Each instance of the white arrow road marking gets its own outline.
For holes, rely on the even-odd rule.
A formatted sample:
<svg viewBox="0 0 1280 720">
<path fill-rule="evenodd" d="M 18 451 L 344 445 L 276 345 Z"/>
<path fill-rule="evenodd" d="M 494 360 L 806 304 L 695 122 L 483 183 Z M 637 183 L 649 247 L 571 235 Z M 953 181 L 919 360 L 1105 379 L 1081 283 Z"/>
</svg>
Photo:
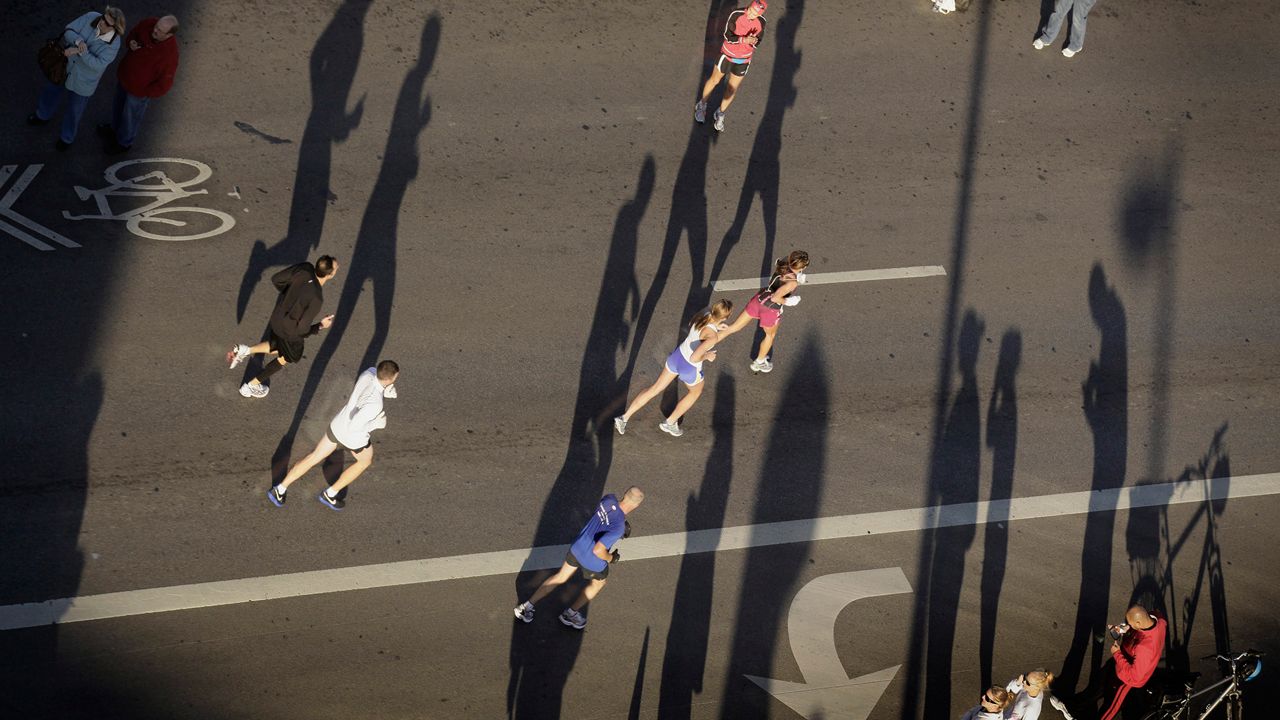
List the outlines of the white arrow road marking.
<svg viewBox="0 0 1280 720">
<path fill-rule="evenodd" d="M 0 201 L 0 215 L 41 235 L 65 247 L 78 248 L 82 246 L 12 210 L 11 206 L 27 188 L 43 167 L 43 164 L 34 164 L 27 167 L 18 179 Z M 0 230 L 12 235 L 42 251 L 51 251 L 55 249 L 26 232 L 4 221 L 0 221 Z M 5 184 L 18 166 L 7 165 L 0 168 L 0 188 Z"/>
<path fill-rule="evenodd" d="M 789 521 L 628 538 L 624 555 L 629 561 L 793 543 L 917 531 L 939 528 L 1171 505 L 1280 494 L 1280 472 L 1257 475 L 1145 485 L 1097 491 L 1087 491 Z M 127 591 L 0 606 L 0 630 L 104 619 L 330 593 L 500 575 L 560 567 L 568 545 L 561 545 L 405 561 Z"/>
<path fill-rule="evenodd" d="M 807 285 L 902 279 L 947 275 L 943 266 L 913 266 L 907 267 L 825 273 L 806 273 Z M 769 277 L 729 280 L 721 280 L 713 283 L 713 290 L 719 292 L 739 290 L 756 290 L 766 286 L 770 279 Z"/>
<path fill-rule="evenodd" d="M 825 575 L 810 581 L 797 593 L 790 606 L 787 625 L 792 651 L 804 679 L 803 684 L 745 675 L 750 679 L 807 720 L 815 718 L 841 718 L 845 720 L 866 720 L 900 667 L 896 666 L 850 679 L 845 671 L 835 645 L 835 624 L 840 613 L 847 605 L 864 598 L 913 592 L 911 587 L 900 567 Z"/>
</svg>

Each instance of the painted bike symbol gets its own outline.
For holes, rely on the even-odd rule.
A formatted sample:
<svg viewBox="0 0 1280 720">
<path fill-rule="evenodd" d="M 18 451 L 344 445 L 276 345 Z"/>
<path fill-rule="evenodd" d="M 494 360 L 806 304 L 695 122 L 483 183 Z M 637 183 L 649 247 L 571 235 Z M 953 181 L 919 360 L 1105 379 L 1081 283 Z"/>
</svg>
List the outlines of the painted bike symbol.
<svg viewBox="0 0 1280 720">
<path fill-rule="evenodd" d="M 63 210 L 63 218 L 70 220 L 100 219 L 125 221 L 127 229 L 135 235 L 148 239 L 168 241 L 198 240 L 220 235 L 235 226 L 235 219 L 229 214 L 216 210 L 192 206 L 169 206 L 169 204 L 196 195 L 209 194 L 206 189 L 188 190 L 212 177 L 212 169 L 200 162 L 181 158 L 147 158 L 128 160 L 114 164 L 104 171 L 104 177 L 111 185 L 98 191 L 79 186 L 74 188 L 81 201 L 94 198 L 100 215 L 75 215 Z M 150 198 L 151 202 L 117 213 L 112 210 L 109 200 L 113 198 Z M 149 170 L 148 165 L 170 164 L 178 180 L 162 170 Z"/>
</svg>

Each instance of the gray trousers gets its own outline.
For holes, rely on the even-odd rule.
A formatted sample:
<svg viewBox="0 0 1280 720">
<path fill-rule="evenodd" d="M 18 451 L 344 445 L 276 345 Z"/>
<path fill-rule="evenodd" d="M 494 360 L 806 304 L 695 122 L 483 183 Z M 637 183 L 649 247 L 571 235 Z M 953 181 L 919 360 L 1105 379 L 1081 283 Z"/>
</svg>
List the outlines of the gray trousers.
<svg viewBox="0 0 1280 720">
<path fill-rule="evenodd" d="M 1058 34 L 1069 10 L 1071 14 L 1071 24 L 1068 48 L 1077 52 L 1082 49 L 1086 28 L 1087 15 L 1097 0 L 1055 0 L 1055 6 L 1040 36 L 1041 40 L 1047 44 L 1051 44 Z"/>
</svg>

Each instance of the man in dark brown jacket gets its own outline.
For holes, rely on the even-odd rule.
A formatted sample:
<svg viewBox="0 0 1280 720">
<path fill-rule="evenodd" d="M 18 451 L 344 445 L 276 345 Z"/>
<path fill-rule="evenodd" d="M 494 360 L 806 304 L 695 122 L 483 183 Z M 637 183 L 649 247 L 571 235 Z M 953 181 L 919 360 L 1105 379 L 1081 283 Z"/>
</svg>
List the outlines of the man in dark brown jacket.
<svg viewBox="0 0 1280 720">
<path fill-rule="evenodd" d="M 339 265 L 333 257 L 327 255 L 319 257 L 314 266 L 307 261 L 286 268 L 272 276 L 272 282 L 280 293 L 269 322 L 268 339 L 253 346 L 234 344 L 225 357 L 231 370 L 250 356 L 256 354 L 270 354 L 278 356 L 265 366 L 259 374 L 240 387 L 240 395 L 249 398 L 262 398 L 268 394 L 270 388 L 262 383 L 285 365 L 299 361 L 303 357 L 304 339 L 330 327 L 334 318 L 332 314 L 313 324 L 323 304 L 322 286 L 336 275 Z"/>
</svg>

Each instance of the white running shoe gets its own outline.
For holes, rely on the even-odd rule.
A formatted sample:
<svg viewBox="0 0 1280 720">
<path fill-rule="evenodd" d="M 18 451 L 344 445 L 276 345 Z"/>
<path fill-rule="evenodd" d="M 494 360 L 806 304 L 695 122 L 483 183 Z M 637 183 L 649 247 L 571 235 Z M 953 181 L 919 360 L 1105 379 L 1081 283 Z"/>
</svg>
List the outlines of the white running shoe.
<svg viewBox="0 0 1280 720">
<path fill-rule="evenodd" d="M 760 373 L 769 373 L 773 368 L 771 361 L 767 358 L 761 361 L 754 361 L 750 364 L 750 368 L 753 372 Z"/>
<path fill-rule="evenodd" d="M 619 416 L 614 418 L 614 425 L 619 435 L 624 435 L 625 433 L 628 421 L 621 416 Z"/>
<path fill-rule="evenodd" d="M 1046 46 L 1046 42 L 1042 39 L 1038 37 L 1033 42 L 1033 48 L 1037 50 L 1041 50 Z"/>
<path fill-rule="evenodd" d="M 530 602 L 526 601 L 518 605 L 514 609 L 514 613 L 515 617 L 526 624 L 532 622 L 534 615 L 534 607 Z"/>
<path fill-rule="evenodd" d="M 578 630 L 584 629 L 587 620 L 578 612 L 570 608 L 564 611 L 559 617 L 561 623 Z"/>
<path fill-rule="evenodd" d="M 663 431 L 675 437 L 679 437 L 682 436 L 683 432 L 678 423 L 669 423 L 664 421 L 659 424 L 659 428 Z"/>
<path fill-rule="evenodd" d="M 231 350 L 227 353 L 226 358 L 230 369 L 234 369 L 246 359 L 249 357 L 249 346 L 241 344 L 237 344 L 232 346 Z"/>
<path fill-rule="evenodd" d="M 1069 58 L 1073 57 L 1078 51 L 1067 47 L 1062 50 L 1061 52 L 1064 57 Z"/>
<path fill-rule="evenodd" d="M 698 101 L 695 105 L 694 118 L 697 123 L 701 124 L 705 122 L 705 115 L 707 106 L 705 101 Z"/>
<path fill-rule="evenodd" d="M 713 114 L 714 121 L 713 126 L 716 131 L 724 131 L 724 120 L 725 114 L 717 109 Z"/>
<path fill-rule="evenodd" d="M 240 394 L 247 398 L 263 398 L 267 396 L 269 389 L 266 385 L 258 384 L 244 383 L 239 390 Z"/>
</svg>

